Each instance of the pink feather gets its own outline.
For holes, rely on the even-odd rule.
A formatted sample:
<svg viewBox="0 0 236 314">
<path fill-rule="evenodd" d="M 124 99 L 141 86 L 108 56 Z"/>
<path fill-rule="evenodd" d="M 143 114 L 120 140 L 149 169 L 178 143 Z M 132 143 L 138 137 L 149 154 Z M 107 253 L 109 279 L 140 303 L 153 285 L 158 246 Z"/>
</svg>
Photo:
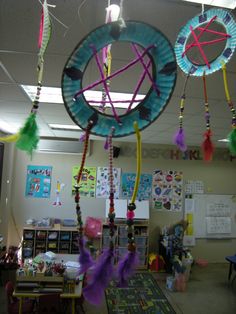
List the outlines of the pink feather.
<svg viewBox="0 0 236 314">
<path fill-rule="evenodd" d="M 42 9 L 40 24 L 39 34 L 38 43 L 38 47 L 41 48 L 42 42 L 43 33 L 44 17 L 44 13 Z"/>
</svg>

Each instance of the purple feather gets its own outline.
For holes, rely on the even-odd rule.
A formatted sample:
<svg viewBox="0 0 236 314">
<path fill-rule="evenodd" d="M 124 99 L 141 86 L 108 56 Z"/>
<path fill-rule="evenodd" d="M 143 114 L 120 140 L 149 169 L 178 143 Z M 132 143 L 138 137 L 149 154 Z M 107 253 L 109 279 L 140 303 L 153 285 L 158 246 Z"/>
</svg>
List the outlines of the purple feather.
<svg viewBox="0 0 236 314">
<path fill-rule="evenodd" d="M 83 290 L 83 295 L 86 300 L 91 303 L 95 305 L 99 305 L 101 303 L 104 293 L 104 291 L 112 277 L 113 273 L 113 249 L 108 249 L 104 250 L 97 263 L 93 270 L 92 277 L 91 281 L 88 284 Z"/>
<path fill-rule="evenodd" d="M 104 149 L 107 150 L 108 150 L 109 146 L 109 144 L 108 137 L 107 137 L 105 142 L 104 145 Z"/>
<path fill-rule="evenodd" d="M 85 246 L 85 241 L 83 237 L 78 240 L 79 244 L 79 253 L 80 251 L 79 257 L 79 261 L 80 267 L 78 273 L 78 275 L 85 273 L 88 269 L 94 265 L 94 261 L 93 261 L 89 251 Z"/>
<path fill-rule="evenodd" d="M 85 140 L 86 134 L 84 132 L 80 137 L 79 141 L 82 142 L 86 141 Z"/>
<path fill-rule="evenodd" d="M 129 251 L 128 252 L 120 262 L 119 261 L 117 272 L 119 283 L 118 281 L 118 286 L 121 287 L 127 287 L 129 277 L 131 277 L 135 271 L 136 267 L 138 264 L 138 255 L 136 251 L 133 252 Z"/>
<path fill-rule="evenodd" d="M 177 145 L 178 148 L 183 152 L 185 152 L 187 149 L 187 147 L 185 143 L 185 133 L 183 129 L 184 128 L 179 128 L 179 129 L 175 134 L 173 140 L 174 144 Z"/>
</svg>

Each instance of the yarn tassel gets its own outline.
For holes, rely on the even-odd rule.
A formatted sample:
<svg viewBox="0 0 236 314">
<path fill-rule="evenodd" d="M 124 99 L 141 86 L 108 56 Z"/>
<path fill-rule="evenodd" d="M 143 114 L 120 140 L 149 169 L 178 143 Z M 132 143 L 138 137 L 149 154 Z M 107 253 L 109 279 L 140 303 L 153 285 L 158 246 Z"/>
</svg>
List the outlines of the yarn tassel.
<svg viewBox="0 0 236 314">
<path fill-rule="evenodd" d="M 211 130 L 207 130 L 204 134 L 205 139 L 202 144 L 203 156 L 204 160 L 207 161 L 211 161 L 213 156 L 214 148 L 214 146 L 211 139 L 212 134 Z"/>
<path fill-rule="evenodd" d="M 228 134 L 228 138 L 229 142 L 228 145 L 230 152 L 233 155 L 231 156 L 236 156 L 236 128 L 233 128 L 231 132 Z"/>
<path fill-rule="evenodd" d="M 15 133 L 17 134 L 8 135 L 10 136 L 0 137 L 0 142 L 7 142 L 5 143 L 15 142 L 17 141 L 19 137 L 19 133 Z"/>
<path fill-rule="evenodd" d="M 187 145 L 185 143 L 185 133 L 183 128 L 179 128 L 179 129 L 174 136 L 174 137 L 173 141 L 176 146 L 183 152 L 185 152 L 187 149 Z"/>
<path fill-rule="evenodd" d="M 80 269 L 79 267 L 78 275 L 80 275 L 84 273 L 91 267 L 94 265 L 94 262 L 92 258 L 88 249 L 86 249 L 85 244 L 86 244 L 84 238 L 82 237 L 78 239 L 79 249 L 79 259 Z"/>
<path fill-rule="evenodd" d="M 91 303 L 95 305 L 99 305 L 101 303 L 103 296 L 104 291 L 108 284 L 112 276 L 113 272 L 113 258 L 114 256 L 112 247 L 108 249 L 104 250 L 98 261 L 97 265 L 94 267 L 92 276 L 92 280 L 88 284 L 83 290 L 83 295 L 86 300 Z"/>
<path fill-rule="evenodd" d="M 26 120 L 24 126 L 20 129 L 19 136 L 19 137 L 16 143 L 16 147 L 19 149 L 26 151 L 32 156 L 33 151 L 37 148 L 37 146 L 39 139 L 38 130 L 38 126 L 36 120 L 36 114 L 32 112 Z"/>
<path fill-rule="evenodd" d="M 128 281 L 129 277 L 133 275 L 134 272 L 136 267 L 139 263 L 138 262 L 138 255 L 136 251 L 128 251 L 128 252 L 118 265 L 117 273 L 119 281 L 118 284 L 119 287 L 127 287 L 128 285 Z"/>
</svg>

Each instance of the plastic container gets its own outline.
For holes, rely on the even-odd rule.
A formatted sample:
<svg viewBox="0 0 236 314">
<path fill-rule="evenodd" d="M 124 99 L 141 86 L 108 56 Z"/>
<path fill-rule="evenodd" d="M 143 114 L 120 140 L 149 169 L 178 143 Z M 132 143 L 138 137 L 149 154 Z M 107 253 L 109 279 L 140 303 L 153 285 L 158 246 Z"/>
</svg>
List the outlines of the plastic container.
<svg viewBox="0 0 236 314">
<path fill-rule="evenodd" d="M 125 237 L 127 237 L 127 230 L 126 226 L 120 226 L 119 228 L 119 232 L 120 236 Z"/>
<path fill-rule="evenodd" d="M 184 292 L 186 289 L 186 283 L 185 274 L 180 273 L 176 273 L 175 276 L 175 290 L 179 292 Z"/>
<path fill-rule="evenodd" d="M 119 237 L 119 245 L 122 246 L 127 246 L 128 242 L 128 241 L 127 237 Z"/>
<path fill-rule="evenodd" d="M 136 236 L 135 238 L 135 242 L 137 247 L 140 246 L 146 246 L 147 241 L 147 237 L 143 236 Z"/>
<path fill-rule="evenodd" d="M 110 237 L 108 236 L 103 236 L 103 247 L 109 247 L 110 241 Z"/>
<path fill-rule="evenodd" d="M 208 261 L 204 259 L 199 258 L 199 259 L 196 260 L 196 264 L 201 267 L 207 267 L 208 265 Z"/>
<path fill-rule="evenodd" d="M 119 247 L 118 249 L 118 253 L 119 257 L 124 256 L 128 251 L 126 247 Z"/>
<path fill-rule="evenodd" d="M 140 258 L 142 255 L 146 255 L 146 247 L 137 247 L 137 251 L 140 255 Z"/>
<path fill-rule="evenodd" d="M 175 278 L 172 276 L 168 276 L 166 279 L 166 288 L 171 291 L 175 291 Z"/>
</svg>

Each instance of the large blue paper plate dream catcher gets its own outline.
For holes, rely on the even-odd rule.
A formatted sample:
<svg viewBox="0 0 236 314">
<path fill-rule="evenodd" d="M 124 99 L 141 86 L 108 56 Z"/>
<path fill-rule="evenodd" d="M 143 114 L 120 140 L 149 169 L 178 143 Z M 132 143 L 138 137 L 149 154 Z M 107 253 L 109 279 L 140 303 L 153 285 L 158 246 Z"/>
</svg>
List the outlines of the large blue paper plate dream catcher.
<svg viewBox="0 0 236 314">
<path fill-rule="evenodd" d="M 113 181 L 113 153 L 112 138 L 127 136 L 135 133 L 137 138 L 137 166 L 135 187 L 131 202 L 128 206 L 127 213 L 127 254 L 119 261 L 116 271 L 118 275 L 120 286 L 125 286 L 137 263 L 137 257 L 134 234 L 135 201 L 138 189 L 141 169 L 141 142 L 140 131 L 155 121 L 165 108 L 172 94 L 176 79 L 176 66 L 175 55 L 170 43 L 164 35 L 154 27 L 138 21 L 124 21 L 119 15 L 115 21 L 108 17 L 105 24 L 92 31 L 75 47 L 64 68 L 62 78 L 62 94 L 66 108 L 73 121 L 85 131 L 84 138 L 84 151 L 75 189 L 75 201 L 79 230 L 79 244 L 80 252 L 79 261 L 81 266 L 80 273 L 85 272 L 91 268 L 91 277 L 83 292 L 84 297 L 93 304 L 99 304 L 102 298 L 103 292 L 112 277 L 114 264 L 114 241 L 115 227 L 114 223 L 115 215 Z M 85 245 L 83 237 L 83 223 L 81 217 L 79 187 L 82 171 L 85 161 L 89 138 L 90 134 L 106 137 L 106 146 L 109 150 L 109 164 L 110 208 L 108 217 L 110 232 L 110 245 L 108 249 L 104 250 L 95 265 Z M 135 86 L 132 97 L 128 101 L 119 100 L 127 103 L 125 113 L 119 114 L 110 93 L 113 78 L 118 76 L 137 64 L 142 67 L 143 71 Z M 111 48 L 113 44 L 118 42 L 129 44 L 134 54 L 134 59 L 116 71 L 111 72 Z M 83 81 L 86 70 L 91 59 L 95 61 L 100 77 L 95 81 L 84 87 Z M 136 97 L 145 78 L 150 81 L 150 87 L 144 98 L 137 102 Z M 92 89 L 102 90 L 102 98 L 91 101 L 85 97 L 85 92 Z M 111 113 L 107 114 L 105 108 L 106 103 L 111 107 Z M 98 110 L 93 106 L 94 102 L 99 105 Z"/>
<path fill-rule="evenodd" d="M 230 153 L 236 156 L 236 116 L 234 106 L 231 100 L 228 88 L 226 69 L 226 64 L 231 58 L 235 50 L 236 42 L 236 24 L 233 16 L 229 11 L 221 9 L 211 9 L 196 16 L 187 22 L 187 23 L 179 32 L 175 45 L 175 51 L 177 63 L 183 72 L 187 75 L 184 85 L 180 104 L 179 119 L 179 128 L 174 137 L 174 142 L 180 150 L 184 151 L 188 148 L 185 143 L 185 135 L 183 127 L 183 117 L 185 102 L 185 96 L 186 87 L 189 76 L 193 76 L 202 77 L 203 83 L 206 130 L 204 134 L 204 140 L 202 144 L 203 154 L 204 160 L 211 161 L 213 156 L 214 146 L 211 140 L 212 134 L 210 123 L 210 112 L 209 108 L 206 84 L 206 75 L 210 74 L 222 69 L 226 99 L 232 115 L 232 130 L 228 136 Z M 224 44 L 219 53 L 215 55 L 210 61 L 205 50 L 211 47 L 217 51 L 217 45 Z M 195 59 L 191 53 L 195 48 L 195 53 L 200 59 L 200 61 Z M 212 40 L 203 38 L 210 35 Z M 221 27 L 220 31 L 214 26 Z"/>
</svg>

